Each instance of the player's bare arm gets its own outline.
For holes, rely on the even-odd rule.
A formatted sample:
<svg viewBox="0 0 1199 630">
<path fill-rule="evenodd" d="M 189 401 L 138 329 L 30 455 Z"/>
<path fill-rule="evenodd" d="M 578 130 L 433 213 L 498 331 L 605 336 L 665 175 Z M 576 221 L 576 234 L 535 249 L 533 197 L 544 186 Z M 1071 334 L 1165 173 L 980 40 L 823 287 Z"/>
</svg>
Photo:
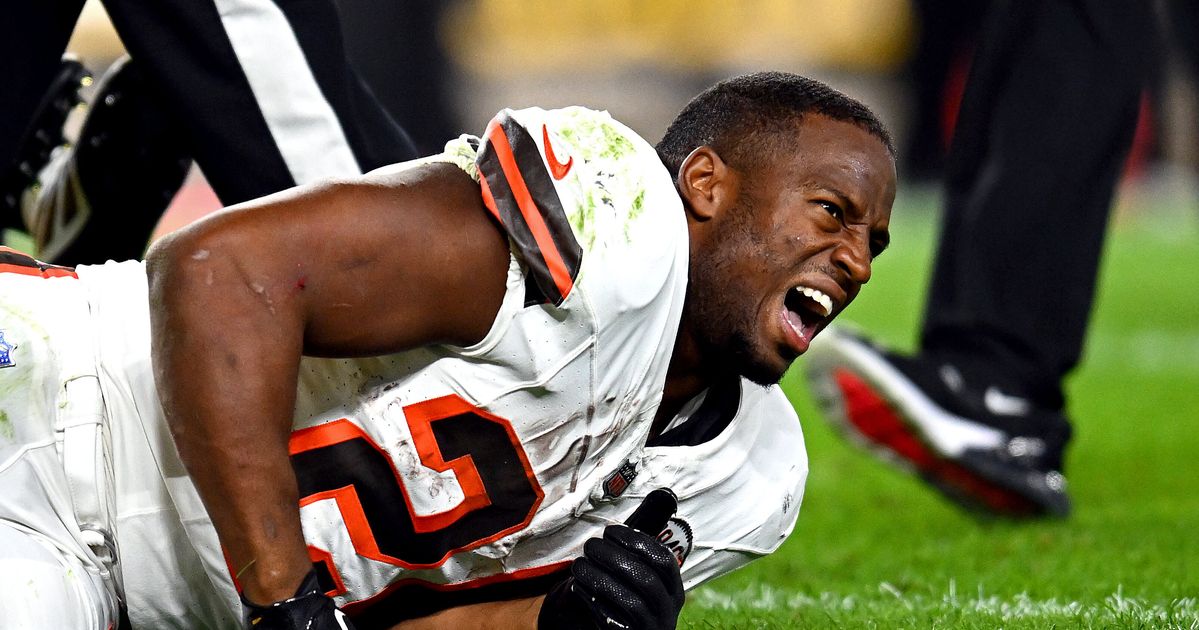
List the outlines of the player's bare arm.
<svg viewBox="0 0 1199 630">
<path fill-rule="evenodd" d="M 300 528 L 297 487 L 286 450 L 293 414 L 298 366 L 302 354 L 353 356 L 383 354 L 436 342 L 467 345 L 485 336 L 502 300 L 509 254 L 506 240 L 481 204 L 478 185 L 456 166 L 433 164 L 395 174 L 368 176 L 359 181 L 290 191 L 228 209 L 161 241 L 148 255 L 156 379 L 175 442 L 203 499 L 247 599 L 266 603 L 290 597 L 311 567 Z"/>
</svg>

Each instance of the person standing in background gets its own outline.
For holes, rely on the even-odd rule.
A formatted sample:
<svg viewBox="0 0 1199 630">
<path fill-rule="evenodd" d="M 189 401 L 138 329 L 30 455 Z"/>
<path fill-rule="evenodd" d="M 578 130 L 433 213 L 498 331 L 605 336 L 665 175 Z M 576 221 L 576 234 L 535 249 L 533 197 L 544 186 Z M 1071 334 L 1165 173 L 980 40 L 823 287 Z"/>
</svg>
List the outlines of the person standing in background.
<svg viewBox="0 0 1199 630">
<path fill-rule="evenodd" d="M 228 0 L 142 3 L 125 0 L 104 0 L 104 5 L 134 62 L 118 66 L 98 85 L 97 107 L 116 110 L 99 118 L 95 127 L 83 130 L 77 160 L 87 160 L 87 152 L 123 157 L 87 165 L 88 179 L 61 177 L 56 185 L 72 180 L 82 193 L 62 193 L 71 203 L 44 202 L 25 220 L 46 230 L 35 239 L 52 246 L 54 262 L 73 264 L 140 256 L 150 231 L 185 175 L 187 157 L 193 157 L 223 204 L 234 204 L 319 179 L 354 175 L 419 155 L 411 139 L 381 105 L 351 64 L 341 29 L 341 17 L 335 2 L 279 3 L 269 0 Z M 50 149 L 27 151 L 31 144 L 52 144 L 60 126 L 40 113 L 54 102 L 41 100 L 58 73 L 65 93 L 73 94 L 69 79 L 83 74 L 60 60 L 85 0 L 54 0 L 11 5 L 0 27 L 0 72 L 9 79 L 0 95 L 0 165 L 3 172 L 3 227 L 17 226 L 20 191 L 31 182 L 41 164 L 30 163 Z M 125 193 L 143 189 L 147 194 L 132 199 Z M 139 178 L 136 186 L 127 185 L 131 176 Z M 73 225 L 69 234 L 53 232 Z M 64 163 L 67 172 L 81 170 Z"/>
<path fill-rule="evenodd" d="M 968 509 L 1006 517 L 1066 516 L 1071 508 L 1062 467 L 1072 427 L 1065 413 L 1064 378 L 1078 362 L 1091 309 L 1102 246 L 1114 190 L 1131 143 L 1143 90 L 1155 66 L 1158 44 L 1150 5 L 1099 0 L 1006 0 L 992 5 L 970 72 L 946 168 L 945 211 L 918 351 L 912 356 L 897 354 L 847 330 L 830 331 L 812 348 L 806 374 L 826 414 L 851 433 L 906 463 L 939 492 Z"/>
</svg>

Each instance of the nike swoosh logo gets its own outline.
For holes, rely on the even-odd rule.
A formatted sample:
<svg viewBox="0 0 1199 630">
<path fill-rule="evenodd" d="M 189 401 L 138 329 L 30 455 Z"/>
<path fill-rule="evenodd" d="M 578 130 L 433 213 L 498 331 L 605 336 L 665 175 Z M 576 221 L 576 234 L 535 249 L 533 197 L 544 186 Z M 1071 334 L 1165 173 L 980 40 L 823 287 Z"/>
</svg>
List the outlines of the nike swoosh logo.
<svg viewBox="0 0 1199 630">
<path fill-rule="evenodd" d="M 559 161 L 554 152 L 549 138 L 547 126 L 543 125 L 543 141 L 546 157 L 552 177 L 557 180 L 561 180 L 567 175 L 573 164 L 573 156 L 569 157 L 565 164 Z"/>
<path fill-rule="evenodd" d="M 997 415 L 1013 416 L 1026 415 L 1031 407 L 1030 401 L 1024 398 L 1005 394 L 994 386 L 985 389 L 983 400 L 984 405 L 992 414 Z"/>
</svg>

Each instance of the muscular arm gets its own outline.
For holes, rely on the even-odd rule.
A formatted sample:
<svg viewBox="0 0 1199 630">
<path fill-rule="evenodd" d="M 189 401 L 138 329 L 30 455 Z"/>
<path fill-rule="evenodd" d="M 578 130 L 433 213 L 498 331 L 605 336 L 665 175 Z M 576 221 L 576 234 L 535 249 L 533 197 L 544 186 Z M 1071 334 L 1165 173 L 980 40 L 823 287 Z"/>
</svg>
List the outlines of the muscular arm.
<svg viewBox="0 0 1199 630">
<path fill-rule="evenodd" d="M 465 345 L 480 340 L 491 326 L 503 296 L 508 259 L 507 240 L 481 203 L 477 184 L 456 167 L 436 163 L 405 172 L 365 177 L 360 181 L 285 192 L 223 211 L 161 241 L 148 254 L 154 370 L 167 419 L 181 456 L 198 489 L 246 595 L 251 601 L 270 602 L 289 597 L 311 566 L 301 532 L 297 486 L 287 453 L 300 355 L 357 356 L 388 353 L 437 342 Z"/>
</svg>

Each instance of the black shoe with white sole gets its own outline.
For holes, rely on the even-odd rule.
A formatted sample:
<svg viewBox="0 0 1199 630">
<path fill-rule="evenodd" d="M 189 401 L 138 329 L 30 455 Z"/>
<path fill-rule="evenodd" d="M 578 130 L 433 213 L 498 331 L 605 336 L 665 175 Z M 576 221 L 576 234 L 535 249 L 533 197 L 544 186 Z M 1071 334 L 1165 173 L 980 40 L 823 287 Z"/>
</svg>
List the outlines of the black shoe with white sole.
<svg viewBox="0 0 1199 630">
<path fill-rule="evenodd" d="M 184 181 L 192 163 L 180 124 L 155 96 L 136 63 L 126 57 L 115 62 L 99 80 L 76 143 L 57 147 L 38 176 L 37 185 L 26 190 L 20 204 L 27 230 L 33 238 L 39 260 L 70 265 L 101 263 L 108 259 L 122 260 L 140 258 L 156 225 Z"/>
<path fill-rule="evenodd" d="M 62 58 L 59 68 L 33 114 L 28 127 L 22 135 L 16 157 L 12 164 L 0 166 L 0 224 L 4 227 L 20 227 L 20 203 L 24 191 L 35 183 L 38 174 L 50 160 L 52 151 L 66 143 L 63 128 L 70 113 L 82 100 L 79 91 L 91 83 L 91 76 L 79 60 L 71 56 Z"/>
<path fill-rule="evenodd" d="M 888 460 L 912 470 L 950 499 L 971 510 L 991 515 L 1018 518 L 1068 515 L 1071 506 L 1062 469 L 1062 455 L 1071 433 L 1069 421 L 1059 412 L 1040 409 L 1026 399 L 1006 392 L 994 383 L 976 384 L 951 363 L 924 357 L 905 357 L 888 351 L 841 327 L 826 329 L 805 356 L 803 363 L 807 378 L 826 417 L 856 441 Z"/>
</svg>

